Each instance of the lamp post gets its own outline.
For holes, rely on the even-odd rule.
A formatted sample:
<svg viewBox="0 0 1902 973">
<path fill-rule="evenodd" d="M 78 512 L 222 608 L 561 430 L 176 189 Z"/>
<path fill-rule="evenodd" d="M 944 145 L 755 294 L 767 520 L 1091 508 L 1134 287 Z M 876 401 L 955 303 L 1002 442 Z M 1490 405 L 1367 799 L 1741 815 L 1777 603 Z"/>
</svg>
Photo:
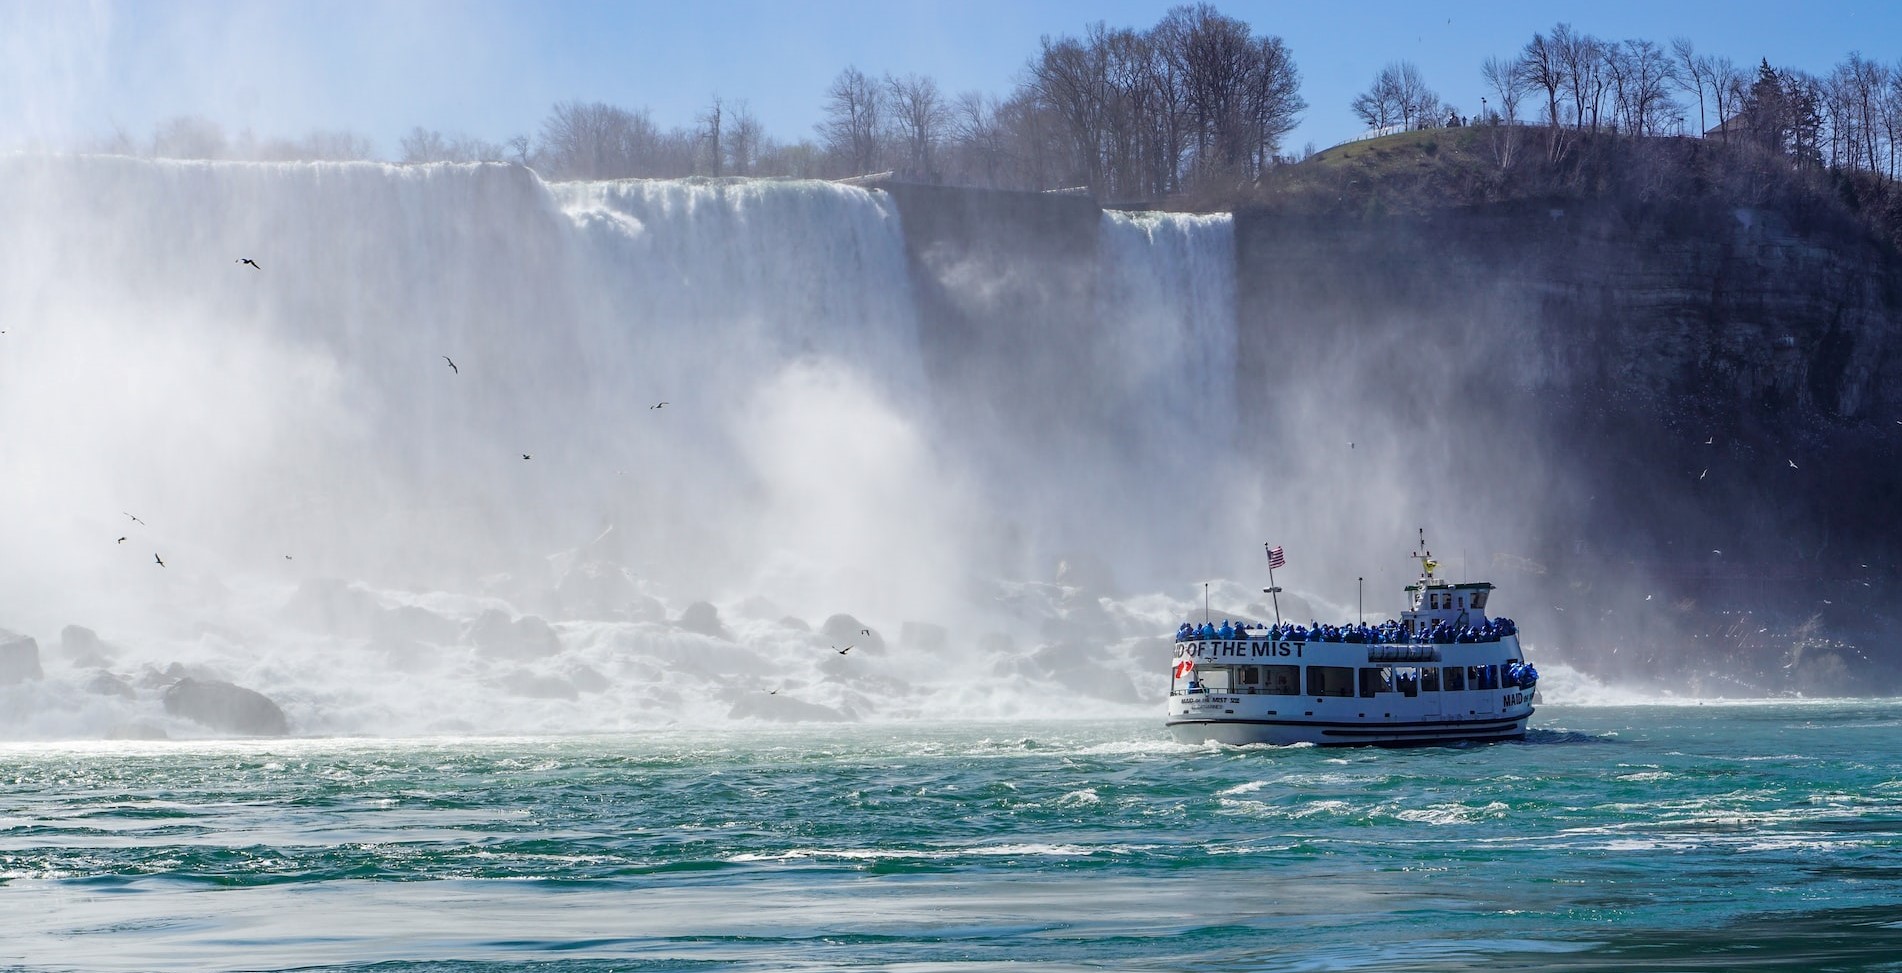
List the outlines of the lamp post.
<svg viewBox="0 0 1902 973">
<path fill-rule="evenodd" d="M 1490 121 L 1487 110 L 1487 100 L 1485 96 L 1482 96 L 1482 113 L 1481 118 L 1483 123 L 1490 123 Z"/>
<path fill-rule="evenodd" d="M 1359 622 L 1364 625 L 1364 576 L 1362 577 L 1357 577 L 1357 591 L 1359 606 Z"/>
</svg>

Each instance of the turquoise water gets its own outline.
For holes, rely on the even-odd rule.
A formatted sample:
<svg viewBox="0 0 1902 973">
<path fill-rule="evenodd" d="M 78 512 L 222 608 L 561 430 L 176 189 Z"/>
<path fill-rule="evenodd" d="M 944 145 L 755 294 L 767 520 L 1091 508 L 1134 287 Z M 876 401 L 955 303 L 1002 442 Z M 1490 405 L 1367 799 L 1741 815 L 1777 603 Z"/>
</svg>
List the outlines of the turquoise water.
<svg viewBox="0 0 1902 973">
<path fill-rule="evenodd" d="M 0 748 L 0 968 L 44 970 L 700 970 L 904 969 L 1361 970 L 1902 969 L 1902 702 L 1542 708 L 1526 743 L 1406 750 L 1189 747 L 1168 742 L 1159 722 L 864 726 L 541 739 L 41 745 Z"/>
</svg>

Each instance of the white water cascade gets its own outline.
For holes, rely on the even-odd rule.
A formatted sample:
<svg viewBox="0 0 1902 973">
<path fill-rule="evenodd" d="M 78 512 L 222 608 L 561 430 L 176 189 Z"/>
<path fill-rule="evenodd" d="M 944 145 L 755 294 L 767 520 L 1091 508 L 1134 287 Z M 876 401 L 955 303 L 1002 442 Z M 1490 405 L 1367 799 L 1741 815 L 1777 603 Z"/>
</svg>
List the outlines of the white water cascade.
<svg viewBox="0 0 1902 973">
<path fill-rule="evenodd" d="M 1072 466 L 1061 490 L 1025 460 L 1027 441 L 966 425 L 931 379 L 898 206 L 886 194 L 821 183 L 722 181 L 550 185 L 513 166 L 173 163 L 116 157 L 0 158 L 0 404 L 0 627 L 37 640 L 40 675 L 1 678 L 0 738 L 212 733 L 164 709 L 162 689 L 182 675 L 233 682 L 276 700 L 298 734 L 602 731 L 695 720 L 1097 715 L 1156 712 L 1167 633 L 1190 601 L 1186 583 L 1161 594 L 1095 589 L 1077 564 L 1103 564 L 1140 585 L 1206 571 L 1179 543 L 1252 503 L 1240 477 L 1172 478 L 1176 457 L 1201 456 L 1216 471 L 1235 444 L 1233 231 L 1225 217 L 1104 216 L 1094 291 L 1073 296 L 1101 337 L 1065 398 L 1079 413 L 1037 431 Z M 1003 521 L 1039 525 L 1028 577 L 1020 559 Z"/>
</svg>

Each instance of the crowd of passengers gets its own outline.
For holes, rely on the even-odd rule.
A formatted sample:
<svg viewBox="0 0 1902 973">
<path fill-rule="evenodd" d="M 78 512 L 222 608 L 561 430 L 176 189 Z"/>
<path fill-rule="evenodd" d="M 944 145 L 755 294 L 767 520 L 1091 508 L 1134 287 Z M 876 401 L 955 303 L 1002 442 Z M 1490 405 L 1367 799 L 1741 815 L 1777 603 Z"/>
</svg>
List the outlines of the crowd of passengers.
<svg viewBox="0 0 1902 973">
<path fill-rule="evenodd" d="M 1414 631 L 1391 619 L 1377 625 L 1363 623 L 1337 626 L 1310 622 L 1307 626 L 1285 623 L 1274 625 L 1252 624 L 1226 620 L 1219 627 L 1205 621 L 1200 627 L 1186 622 L 1178 628 L 1177 641 L 1263 638 L 1278 641 L 1299 641 L 1389 644 L 1429 643 L 1439 644 L 1488 642 L 1516 634 L 1516 626 L 1510 618 L 1493 618 L 1476 625 L 1457 626 L 1443 621 L 1437 621 Z"/>
</svg>

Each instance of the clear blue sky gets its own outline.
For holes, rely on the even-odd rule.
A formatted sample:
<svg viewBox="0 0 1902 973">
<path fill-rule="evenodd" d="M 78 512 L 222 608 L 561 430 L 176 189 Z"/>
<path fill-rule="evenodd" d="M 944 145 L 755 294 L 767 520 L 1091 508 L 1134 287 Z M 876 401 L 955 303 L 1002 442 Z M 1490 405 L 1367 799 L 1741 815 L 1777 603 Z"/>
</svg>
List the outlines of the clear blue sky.
<svg viewBox="0 0 1902 973">
<path fill-rule="evenodd" d="M 141 141 L 166 117 L 192 113 L 263 136 L 298 136 L 316 128 L 350 129 L 369 136 L 384 156 L 414 124 L 496 140 L 533 132 L 553 102 L 575 98 L 648 108 L 661 126 L 688 125 L 713 95 L 747 103 L 775 138 L 811 137 L 828 83 L 847 64 L 870 73 L 929 74 L 947 91 L 1007 92 L 1044 34 L 1079 34 L 1089 21 L 1147 28 L 1174 3 L 1131 0 L 969 0 L 944 3 L 727 0 L 645 3 L 402 0 L 389 3 L 358 2 L 97 0 L 89 5 L 51 0 L 0 0 L 0 148 L 36 142 L 58 146 L 121 128 Z M 1852 50 L 1893 66 L 1902 60 L 1902 3 L 1608 0 L 1586 3 L 1232 2 L 1215 6 L 1287 41 L 1301 72 L 1308 109 L 1287 148 L 1330 145 L 1359 130 L 1346 105 L 1386 61 L 1413 60 L 1439 94 L 1469 113 L 1479 108 L 1481 60 L 1516 51 L 1531 34 L 1562 20 L 1604 39 L 1690 37 L 1700 49 L 1753 67 L 1760 58 L 1821 73 Z"/>
</svg>

